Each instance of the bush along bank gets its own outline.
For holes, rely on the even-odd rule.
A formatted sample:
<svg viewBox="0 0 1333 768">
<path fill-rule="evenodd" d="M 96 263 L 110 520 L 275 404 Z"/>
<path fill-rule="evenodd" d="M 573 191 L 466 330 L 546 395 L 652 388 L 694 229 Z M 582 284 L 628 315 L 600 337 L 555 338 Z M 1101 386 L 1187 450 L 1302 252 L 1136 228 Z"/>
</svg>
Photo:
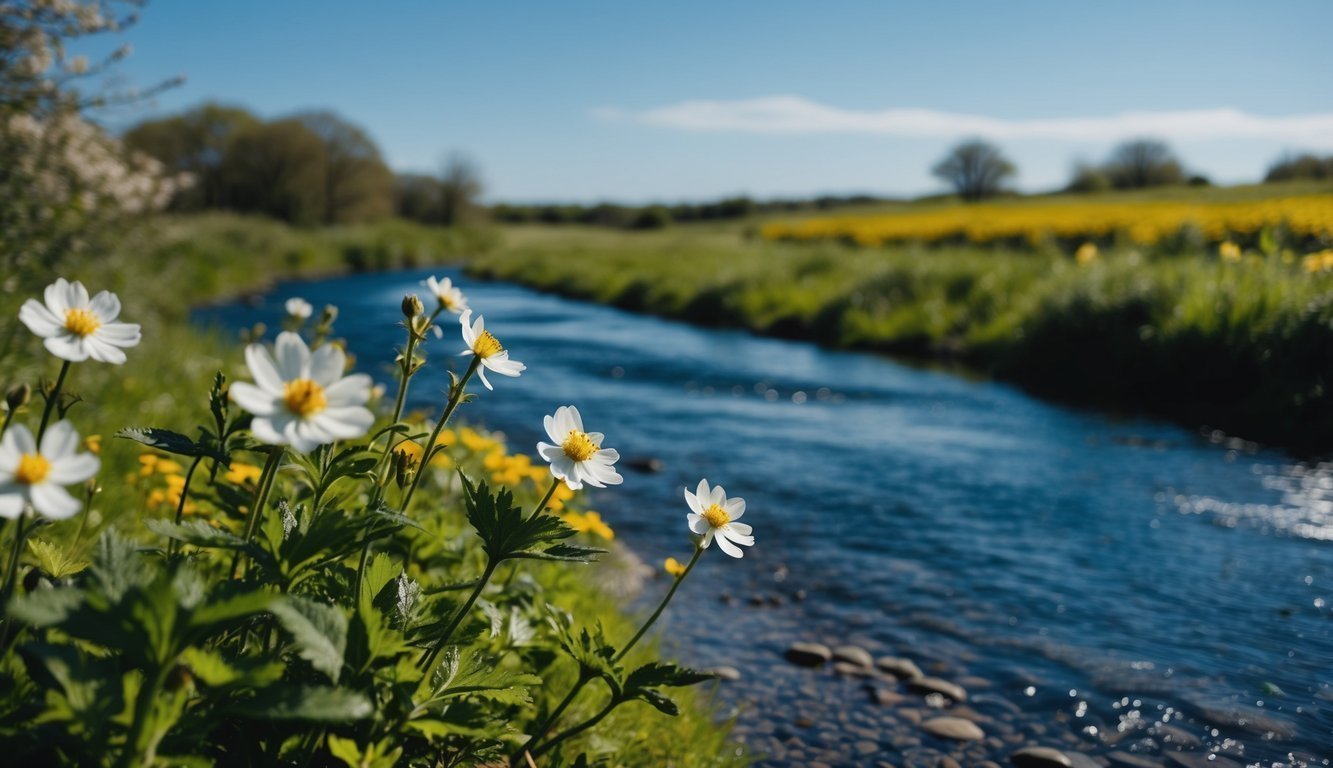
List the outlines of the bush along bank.
<svg viewBox="0 0 1333 768">
<path fill-rule="evenodd" d="M 542 464 L 510 454 L 487 436 L 449 424 L 470 399 L 526 372 L 447 281 L 433 282 L 430 311 L 416 296 L 405 297 L 397 390 L 379 408 L 369 376 L 349 371 L 329 313 L 313 324 L 309 305 L 290 304 L 290 327 L 271 344 L 250 344 L 239 377 L 217 372 L 203 392 L 182 391 L 189 379 L 158 378 L 161 394 L 199 403 L 198 426 L 107 425 L 108 411 L 82 408 L 75 391 L 87 381 L 114 378 L 145 344 L 142 328 L 121 318 L 119 297 L 59 279 L 22 305 L 17 320 L 48 351 L 51 380 L 10 388 L 0 440 L 0 514 L 4 519 L 3 623 L 0 627 L 0 740 L 13 760 L 27 764 L 144 766 L 164 764 L 433 765 L 514 764 L 585 765 L 608 752 L 624 765 L 731 765 L 724 732 L 696 709 L 689 689 L 710 676 L 654 658 L 647 634 L 701 556 L 740 555 L 753 540 L 740 499 L 702 481 L 677 512 L 693 556 L 673 573 L 655 611 L 634 627 L 588 584 L 588 562 L 599 559 L 611 529 L 576 501 L 584 486 L 616 486 L 618 456 L 570 405 L 555 408 L 544 424 L 550 441 L 536 446 Z M 425 423 L 403 418 L 404 397 L 429 345 L 437 322 L 453 327 L 466 356 L 437 418 Z M 107 474 L 109 453 L 135 450 L 135 472 Z"/>
</svg>

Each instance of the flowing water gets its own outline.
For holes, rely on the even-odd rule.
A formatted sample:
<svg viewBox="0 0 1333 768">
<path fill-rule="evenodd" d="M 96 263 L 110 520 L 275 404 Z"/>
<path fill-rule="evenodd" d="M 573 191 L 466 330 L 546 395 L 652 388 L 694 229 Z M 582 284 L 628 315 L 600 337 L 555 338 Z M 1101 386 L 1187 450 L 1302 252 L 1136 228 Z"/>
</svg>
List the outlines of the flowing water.
<svg viewBox="0 0 1333 768">
<path fill-rule="evenodd" d="M 717 688 L 723 707 L 738 714 L 738 734 L 765 765 L 848 764 L 934 765 L 939 755 L 1002 761 L 1017 745 L 1044 744 L 1095 757 L 1137 755 L 1156 762 L 1181 749 L 1213 764 L 1329 764 L 1333 735 L 1333 466 L 1299 463 L 1280 453 L 1147 420 L 1121 420 L 1038 401 L 1006 385 L 908 367 L 882 357 L 687 325 L 544 295 L 514 285 L 463 281 L 473 307 L 527 371 L 520 379 L 491 376 L 497 390 L 464 407 L 465 417 L 506 433 L 511 450 L 536 450 L 543 415 L 569 403 L 626 458 L 660 459 L 659 473 L 624 471 L 625 485 L 589 495 L 623 542 L 652 564 L 689 555 L 682 490 L 704 476 L 746 499 L 758 544 L 739 562 L 710 549 L 659 626 L 670 650 L 692 666 L 734 666 L 742 676 Z M 198 321 L 235 329 L 261 321 L 277 326 L 288 296 L 340 307 L 339 330 L 364 370 L 390 383 L 391 348 L 401 341 L 399 302 L 428 273 L 406 272 L 286 284 L 257 302 L 202 309 Z M 921 732 L 916 723 L 947 702 L 913 695 L 889 681 L 848 679 L 791 665 L 782 657 L 790 642 L 857 643 L 877 654 L 912 658 L 928 673 L 963 683 L 971 694 L 967 716 L 982 723 L 988 740 L 958 747 Z M 451 355 L 463 345 L 446 317 L 446 337 L 427 345 L 429 363 L 410 391 L 411 406 L 437 409 Z M 649 583 L 653 599 L 665 585 Z"/>
</svg>

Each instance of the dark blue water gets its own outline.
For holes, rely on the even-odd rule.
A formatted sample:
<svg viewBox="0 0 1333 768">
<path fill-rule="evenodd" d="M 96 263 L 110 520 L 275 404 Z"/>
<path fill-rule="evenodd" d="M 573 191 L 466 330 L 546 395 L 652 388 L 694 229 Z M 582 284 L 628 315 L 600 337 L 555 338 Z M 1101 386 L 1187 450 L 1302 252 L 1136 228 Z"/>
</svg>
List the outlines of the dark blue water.
<svg viewBox="0 0 1333 768">
<path fill-rule="evenodd" d="M 710 550 L 662 624 L 667 642 L 686 663 L 737 666 L 744 677 L 720 690 L 723 703 L 737 709 L 750 748 L 774 755 L 798 711 L 897 733 L 893 714 L 878 714 L 858 685 L 790 667 L 781 656 L 790 640 L 855 641 L 880 654 L 906 655 L 944 677 L 968 681 L 978 703 L 1025 738 L 1095 755 L 1115 749 L 1149 755 L 1173 748 L 1156 730 L 1164 720 L 1199 737 L 1198 752 L 1221 751 L 1263 766 L 1333 753 L 1333 590 L 1333 467 L 1298 464 L 1283 455 L 1149 421 L 1119 421 L 1042 402 L 1004 385 L 907 367 L 884 358 L 686 325 L 535 293 L 521 287 L 461 280 L 472 305 L 527 372 L 517 380 L 492 375 L 496 391 L 465 407 L 465 417 L 506 433 L 513 451 L 542 439 L 541 418 L 560 404 L 577 404 L 589 426 L 626 457 L 659 457 L 665 471 L 644 475 L 625 469 L 626 484 L 591 496 L 625 543 L 652 564 L 689 554 L 681 489 L 704 476 L 747 499 L 758 545 L 740 562 Z M 393 346 L 401 342 L 399 301 L 429 273 L 415 271 L 284 285 L 257 305 L 230 305 L 201 311 L 198 319 L 232 328 L 280 321 L 283 300 L 295 295 L 342 310 L 337 327 L 364 369 L 389 382 Z M 445 370 L 463 344 L 447 320 L 445 339 L 427 344 L 428 366 L 413 384 L 411 406 L 437 408 Z M 785 765 L 816 753 L 822 736 L 813 732 Z M 884 749 L 906 756 L 924 747 L 886 737 Z"/>
</svg>

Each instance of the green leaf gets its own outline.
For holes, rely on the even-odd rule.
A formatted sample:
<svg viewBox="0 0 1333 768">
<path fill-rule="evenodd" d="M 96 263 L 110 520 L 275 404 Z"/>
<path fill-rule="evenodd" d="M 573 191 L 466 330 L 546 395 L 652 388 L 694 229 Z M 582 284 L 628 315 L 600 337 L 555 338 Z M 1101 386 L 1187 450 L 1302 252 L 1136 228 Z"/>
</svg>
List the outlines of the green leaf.
<svg viewBox="0 0 1333 768">
<path fill-rule="evenodd" d="M 26 543 L 30 551 L 37 561 L 39 568 L 46 574 L 55 579 L 62 579 L 75 574 L 87 568 L 88 562 L 74 557 L 67 551 L 45 541 L 30 538 Z"/>
<path fill-rule="evenodd" d="M 590 560 L 602 551 L 556 543 L 574 536 L 576 532 L 557 516 L 541 512 L 525 518 L 522 509 L 514 505 L 512 493 L 503 488 L 493 495 L 484 480 L 475 486 L 461 473 L 467 517 L 482 539 L 484 549 L 491 563 L 518 558 L 550 560 L 583 561 Z"/>
<path fill-rule="evenodd" d="M 188 520 L 179 524 L 163 519 L 150 519 L 145 521 L 146 526 L 155 533 L 164 537 L 203 548 L 228 548 L 235 549 L 245 547 L 245 541 L 232 533 L 213 526 L 201 519 Z"/>
<path fill-rule="evenodd" d="M 204 628 L 252 615 L 267 610 L 278 597 L 268 592 L 254 591 L 230 594 L 234 588 L 226 587 L 219 595 L 195 609 L 190 616 L 189 625 L 194 628 Z"/>
<path fill-rule="evenodd" d="M 326 740 L 328 750 L 335 758 L 342 761 L 350 768 L 362 768 L 362 752 L 354 740 L 341 738 L 331 733 Z"/>
<path fill-rule="evenodd" d="M 663 713 L 669 716 L 677 716 L 679 713 L 679 708 L 671 699 L 660 693 L 654 690 L 648 689 L 637 691 L 634 697 L 640 699 L 648 703 Z"/>
<path fill-rule="evenodd" d="M 343 665 L 347 642 L 348 621 L 346 615 L 336 607 L 296 597 L 289 597 L 282 601 L 274 603 L 269 609 L 293 636 L 301 657 L 307 660 L 317 670 L 325 673 L 334 684 L 338 681 Z"/>
<path fill-rule="evenodd" d="M 256 699 L 233 706 L 230 711 L 241 716 L 261 720 L 299 720 L 321 722 L 346 722 L 365 719 L 373 713 L 372 703 L 360 693 L 337 688 L 294 686 L 271 686 L 259 691 Z"/>
<path fill-rule="evenodd" d="M 361 599 L 367 602 L 372 602 L 385 586 L 399 574 L 401 570 L 387 553 L 377 553 L 374 557 L 367 561 L 367 566 L 362 577 L 362 592 Z"/>
<path fill-rule="evenodd" d="M 537 676 L 513 670 L 496 668 L 493 660 L 481 654 L 469 651 L 465 654 L 454 645 L 444 652 L 440 667 L 433 680 L 434 701 L 461 696 L 473 696 L 506 704 L 518 705 L 532 703 L 527 689 L 541 684 L 541 679 Z"/>
<path fill-rule="evenodd" d="M 71 588 L 38 589 L 30 594 L 13 597 L 6 611 L 8 616 L 32 626 L 39 627 L 53 626 L 62 622 L 76 609 L 83 604 L 85 595 L 82 590 Z"/>
<path fill-rule="evenodd" d="M 94 584 L 111 602 L 118 602 L 131 587 L 147 585 L 153 578 L 153 572 L 148 563 L 139 554 L 137 545 L 133 541 L 123 537 L 113 530 L 108 530 L 99 538 L 93 563 L 90 570 Z"/>
<path fill-rule="evenodd" d="M 169 430 L 157 428 L 124 428 L 116 433 L 114 437 L 132 440 L 146 446 L 172 454 L 184 456 L 213 458 L 226 464 L 230 459 L 209 442 L 197 442 L 184 435 Z"/>
<path fill-rule="evenodd" d="M 626 691 L 637 690 L 656 687 L 681 687 L 693 685 L 712 679 L 712 675 L 667 663 L 653 662 L 637 668 L 628 675 L 625 681 Z"/>
</svg>

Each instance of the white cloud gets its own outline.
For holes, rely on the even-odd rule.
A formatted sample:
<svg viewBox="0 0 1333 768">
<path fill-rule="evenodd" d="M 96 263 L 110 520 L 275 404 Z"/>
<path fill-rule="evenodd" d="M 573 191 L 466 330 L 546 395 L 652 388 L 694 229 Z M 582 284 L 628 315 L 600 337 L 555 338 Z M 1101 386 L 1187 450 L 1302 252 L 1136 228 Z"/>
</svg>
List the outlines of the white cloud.
<svg viewBox="0 0 1333 768">
<path fill-rule="evenodd" d="M 1314 147 L 1333 147 L 1333 113 L 1271 117 L 1254 115 L 1232 108 L 1181 111 L 1127 112 L 1106 116 L 1035 119 L 1006 119 L 925 109 L 848 110 L 821 104 L 799 96 L 775 96 L 743 100 L 721 101 L 686 101 L 637 112 L 607 106 L 592 111 L 593 118 L 606 121 L 627 121 L 691 132 L 787 135 L 833 134 L 859 134 L 914 138 L 941 138 L 979 136 L 994 139 L 1038 139 L 1080 141 L 1109 141 L 1140 136 L 1183 141 L 1214 139 L 1267 139 Z"/>
</svg>

